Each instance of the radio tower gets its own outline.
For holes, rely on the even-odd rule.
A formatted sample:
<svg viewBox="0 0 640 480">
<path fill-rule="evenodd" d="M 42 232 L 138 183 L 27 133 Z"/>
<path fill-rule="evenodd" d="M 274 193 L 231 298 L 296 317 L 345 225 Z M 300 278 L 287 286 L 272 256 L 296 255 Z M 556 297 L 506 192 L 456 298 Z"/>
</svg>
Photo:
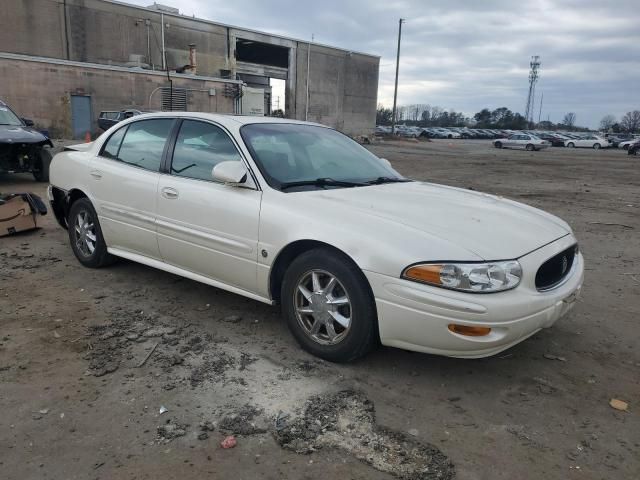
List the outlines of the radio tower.
<svg viewBox="0 0 640 480">
<path fill-rule="evenodd" d="M 525 117 L 528 123 L 533 123 L 534 112 L 535 106 L 535 87 L 539 76 L 538 72 L 541 65 L 540 61 L 540 57 L 536 55 L 531 57 L 529 79 L 529 90 L 526 108 L 525 111 Z"/>
</svg>

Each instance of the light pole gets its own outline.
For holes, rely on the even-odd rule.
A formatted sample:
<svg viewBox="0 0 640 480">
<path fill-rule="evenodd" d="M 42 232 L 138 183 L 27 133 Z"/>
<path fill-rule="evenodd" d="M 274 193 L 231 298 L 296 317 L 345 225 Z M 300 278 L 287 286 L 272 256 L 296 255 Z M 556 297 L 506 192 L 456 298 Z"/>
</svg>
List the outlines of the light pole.
<svg viewBox="0 0 640 480">
<path fill-rule="evenodd" d="M 399 22 L 398 36 L 397 53 L 396 69 L 395 78 L 395 83 L 394 96 L 392 116 L 392 125 L 391 134 L 393 135 L 395 132 L 396 119 L 397 111 L 396 113 L 397 102 L 398 80 L 399 68 L 400 52 L 401 40 L 402 28 L 402 24 L 406 21 L 400 17 Z"/>
<path fill-rule="evenodd" d="M 311 42 L 308 42 L 307 57 L 307 67 L 306 86 L 306 90 L 305 113 L 305 121 L 308 121 L 309 103 L 309 85 L 310 81 L 309 77 L 310 73 L 310 65 L 311 47 L 311 43 L 314 42 L 314 33 L 311 37 Z"/>
</svg>

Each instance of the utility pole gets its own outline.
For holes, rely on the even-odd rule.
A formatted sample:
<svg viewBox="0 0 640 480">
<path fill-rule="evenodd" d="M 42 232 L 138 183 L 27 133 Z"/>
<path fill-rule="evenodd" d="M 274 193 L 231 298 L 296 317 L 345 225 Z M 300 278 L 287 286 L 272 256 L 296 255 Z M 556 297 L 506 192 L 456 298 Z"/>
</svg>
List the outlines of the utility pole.
<svg viewBox="0 0 640 480">
<path fill-rule="evenodd" d="M 305 113 L 305 121 L 308 121 L 309 103 L 309 85 L 310 81 L 309 77 L 310 73 L 310 62 L 311 48 L 311 44 L 314 40 L 314 34 L 312 34 L 311 41 L 312 42 L 308 42 L 307 61 L 306 89 Z"/>
<path fill-rule="evenodd" d="M 162 69 L 164 70 L 167 68 L 166 63 L 166 59 L 165 40 L 165 34 L 164 32 L 165 28 L 164 19 L 164 15 L 165 14 L 161 13 L 161 36 L 162 58 Z"/>
<path fill-rule="evenodd" d="M 395 79 L 394 99 L 393 103 L 392 122 L 391 134 L 393 135 L 395 132 L 396 116 L 397 101 L 398 81 L 399 70 L 400 50 L 401 43 L 402 24 L 406 21 L 400 17 L 399 22 L 398 34 L 397 55 Z"/>
</svg>

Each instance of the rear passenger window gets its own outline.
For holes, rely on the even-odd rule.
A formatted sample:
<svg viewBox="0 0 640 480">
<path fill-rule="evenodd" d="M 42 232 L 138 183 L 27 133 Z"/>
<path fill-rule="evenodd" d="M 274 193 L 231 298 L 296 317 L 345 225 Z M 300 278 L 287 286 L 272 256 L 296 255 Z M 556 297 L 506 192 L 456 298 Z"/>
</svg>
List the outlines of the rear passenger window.
<svg viewBox="0 0 640 480">
<path fill-rule="evenodd" d="M 196 179 L 212 181 L 212 169 L 219 163 L 225 161 L 241 161 L 241 158 L 234 144 L 230 138 L 221 128 L 208 123 L 190 120 L 185 120 L 182 124 L 175 146 L 171 168 L 171 174 Z"/>
<path fill-rule="evenodd" d="M 125 163 L 152 171 L 159 171 L 163 152 L 166 141 L 169 136 L 174 119 L 153 119 L 134 122 L 129 125 L 117 155 L 117 159 Z"/>
</svg>

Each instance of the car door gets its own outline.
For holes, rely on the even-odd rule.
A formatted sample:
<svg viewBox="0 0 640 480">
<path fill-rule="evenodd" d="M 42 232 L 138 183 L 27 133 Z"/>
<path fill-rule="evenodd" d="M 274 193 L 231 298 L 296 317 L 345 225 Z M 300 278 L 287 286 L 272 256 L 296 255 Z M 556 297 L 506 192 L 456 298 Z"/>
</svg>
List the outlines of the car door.
<svg viewBox="0 0 640 480">
<path fill-rule="evenodd" d="M 514 134 L 507 137 L 505 144 L 505 146 L 510 147 L 508 148 L 513 148 L 517 146 L 517 137 L 519 136 Z"/>
<path fill-rule="evenodd" d="M 213 167 L 223 161 L 245 162 L 235 143 L 227 132 L 219 125 L 199 120 L 183 119 L 171 147 L 165 171 L 160 178 L 158 193 L 158 213 L 157 226 L 159 249 L 164 262 L 246 291 L 256 292 L 258 229 L 262 193 L 249 175 L 246 186 L 231 186 L 214 181 L 212 175 Z"/>
<path fill-rule="evenodd" d="M 170 118 L 156 118 L 127 124 L 112 134 L 102 147 L 99 155 L 91 160 L 89 169 L 91 185 L 90 189 L 93 203 L 98 214 L 102 230 L 108 247 L 159 259 L 160 257 L 155 229 L 157 196 L 161 162 L 174 121 Z"/>
</svg>

